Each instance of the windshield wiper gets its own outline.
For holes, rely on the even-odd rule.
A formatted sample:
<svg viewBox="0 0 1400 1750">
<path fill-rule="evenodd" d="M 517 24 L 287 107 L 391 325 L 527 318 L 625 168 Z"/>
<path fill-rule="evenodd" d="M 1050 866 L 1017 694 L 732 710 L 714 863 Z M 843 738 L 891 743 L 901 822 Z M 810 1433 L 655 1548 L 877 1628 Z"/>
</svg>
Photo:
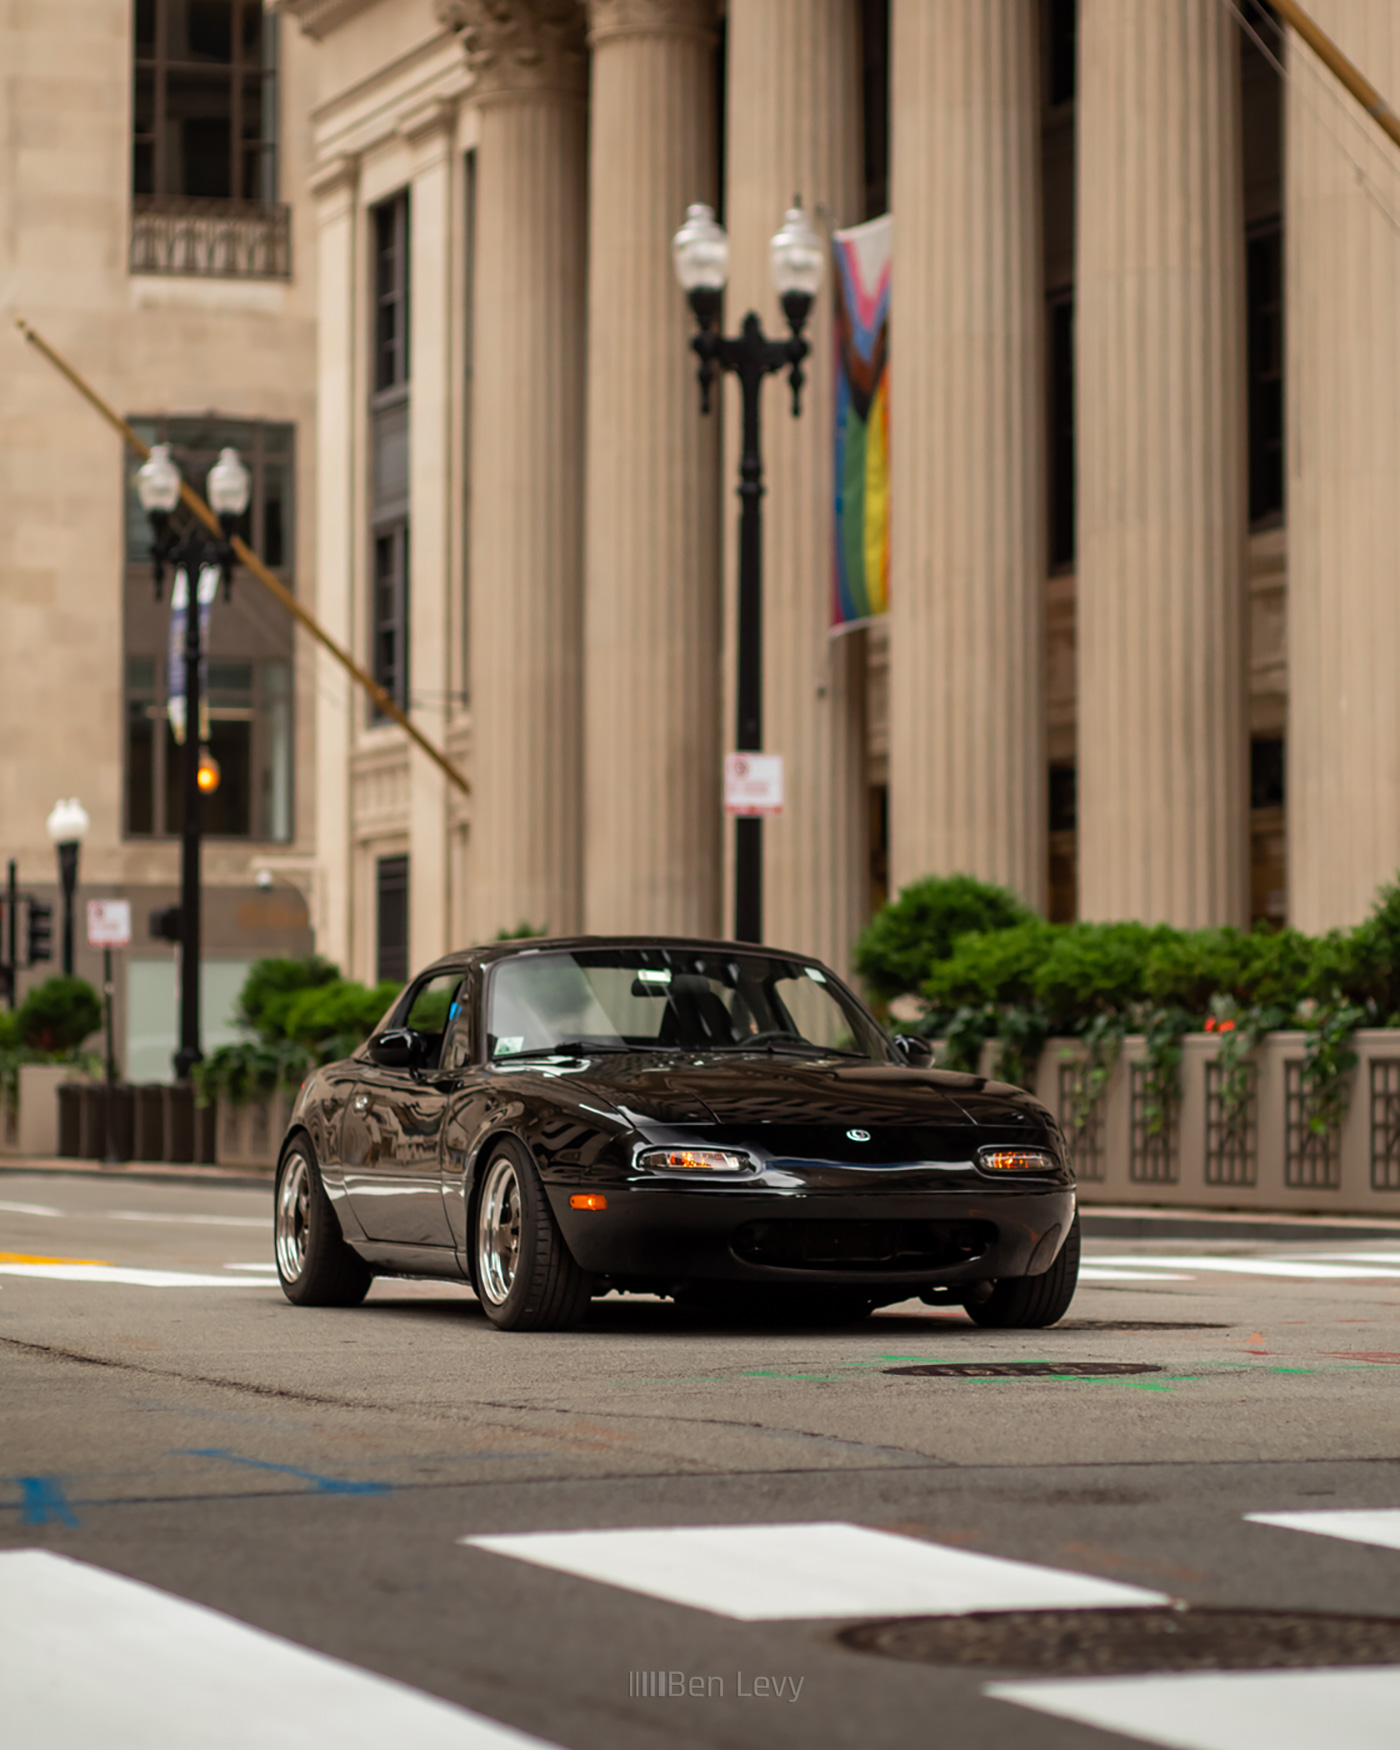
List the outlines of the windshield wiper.
<svg viewBox="0 0 1400 1750">
<path fill-rule="evenodd" d="M 829 1057 L 849 1057 L 869 1061 L 868 1054 L 860 1051 L 841 1048 L 825 1047 L 804 1039 L 794 1037 L 780 1040 L 766 1039 L 761 1041 L 743 1042 L 707 1048 L 713 1051 L 731 1053 L 741 1052 L 756 1053 L 806 1053 Z"/>
<path fill-rule="evenodd" d="M 645 1049 L 618 1042 L 590 1042 L 579 1040 L 565 1040 L 546 1046 L 493 1055 L 491 1062 L 496 1065 L 527 1059 L 558 1056 L 572 1057 L 594 1055 L 602 1053 L 620 1053 L 629 1054 Z"/>
</svg>

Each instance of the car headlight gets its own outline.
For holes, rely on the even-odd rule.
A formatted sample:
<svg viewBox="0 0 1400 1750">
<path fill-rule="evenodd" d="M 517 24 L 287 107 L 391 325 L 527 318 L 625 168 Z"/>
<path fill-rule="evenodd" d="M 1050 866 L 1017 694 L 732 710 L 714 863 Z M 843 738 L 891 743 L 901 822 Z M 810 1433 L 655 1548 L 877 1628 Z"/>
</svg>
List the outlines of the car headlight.
<svg viewBox="0 0 1400 1750">
<path fill-rule="evenodd" d="M 680 1147 L 646 1149 L 638 1158 L 640 1166 L 654 1171 L 734 1174 L 750 1172 L 754 1162 L 745 1154 L 730 1150 Z"/>
<path fill-rule="evenodd" d="M 1023 1173 L 1052 1174 L 1060 1172 L 1060 1162 L 1047 1150 L 994 1146 L 978 1149 L 978 1165 L 985 1171 L 997 1174 L 1019 1174 Z"/>
</svg>

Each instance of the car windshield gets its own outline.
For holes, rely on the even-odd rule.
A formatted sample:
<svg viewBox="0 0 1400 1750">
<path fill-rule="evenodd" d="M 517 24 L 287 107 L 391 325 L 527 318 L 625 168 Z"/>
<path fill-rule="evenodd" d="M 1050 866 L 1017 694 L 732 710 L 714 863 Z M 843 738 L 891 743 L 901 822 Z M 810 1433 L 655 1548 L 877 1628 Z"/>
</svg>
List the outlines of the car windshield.
<svg viewBox="0 0 1400 1750">
<path fill-rule="evenodd" d="M 495 1060 L 554 1052 L 609 1050 L 771 1052 L 845 1054 L 882 1062 L 890 1060 L 887 1041 L 864 1011 L 817 966 L 756 952 L 639 947 L 531 952 L 496 963 L 490 977 L 487 1019 L 487 1052 Z"/>
</svg>

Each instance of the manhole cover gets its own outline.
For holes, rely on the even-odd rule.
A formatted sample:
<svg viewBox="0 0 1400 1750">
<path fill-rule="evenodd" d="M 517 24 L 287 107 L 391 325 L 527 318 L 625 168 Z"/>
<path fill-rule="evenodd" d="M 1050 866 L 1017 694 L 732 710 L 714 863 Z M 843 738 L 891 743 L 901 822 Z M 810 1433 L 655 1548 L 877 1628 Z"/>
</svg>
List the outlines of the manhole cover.
<svg viewBox="0 0 1400 1750">
<path fill-rule="evenodd" d="M 974 1362 L 907 1365 L 882 1369 L 887 1374 L 910 1376 L 985 1379 L 1039 1377 L 1053 1378 L 1126 1376 L 1161 1373 L 1164 1369 L 1159 1365 L 1138 1363 L 1029 1361 L 1025 1362 Z"/>
<path fill-rule="evenodd" d="M 1400 1664 L 1400 1620 L 1355 1616 L 1228 1609 L 1168 1608 L 993 1613 L 952 1617 L 912 1618 L 865 1624 L 843 1631 L 837 1638 L 856 1650 L 929 1665 L 988 1667 L 1020 1672 L 1087 1676 L 1175 1671 L 1257 1670 Z"/>
</svg>

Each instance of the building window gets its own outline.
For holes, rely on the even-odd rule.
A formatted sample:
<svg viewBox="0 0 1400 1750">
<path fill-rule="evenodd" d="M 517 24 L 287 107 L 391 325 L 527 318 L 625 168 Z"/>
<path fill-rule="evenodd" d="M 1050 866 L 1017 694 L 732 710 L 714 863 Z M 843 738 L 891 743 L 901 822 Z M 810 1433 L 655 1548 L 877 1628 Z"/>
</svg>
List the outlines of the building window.
<svg viewBox="0 0 1400 1750">
<path fill-rule="evenodd" d="M 1077 769 L 1074 763 L 1052 763 L 1048 773 L 1048 917 L 1055 923 L 1073 922 L 1077 914 Z"/>
<path fill-rule="evenodd" d="M 132 166 L 133 211 L 130 265 L 133 271 L 244 277 L 284 277 L 291 271 L 288 210 L 277 201 L 277 19 L 257 0 L 135 0 Z"/>
<path fill-rule="evenodd" d="M 376 977 L 381 982 L 405 983 L 408 977 L 409 859 L 405 854 L 376 859 Z"/>
<path fill-rule="evenodd" d="M 1249 514 L 1253 523 L 1280 517 L 1284 507 L 1284 400 L 1283 259 L 1281 227 L 1276 223 L 1262 227 L 1247 239 L 1246 273 Z"/>
<path fill-rule="evenodd" d="M 221 786 L 203 805 L 204 828 L 212 835 L 284 843 L 294 837 L 292 623 L 284 608 L 249 574 L 239 571 L 229 601 L 220 594 L 211 611 L 205 682 L 210 747 L 221 768 Z M 168 718 L 169 585 L 157 603 L 151 585 L 149 524 L 137 501 L 131 469 L 127 483 L 124 637 L 125 755 L 125 829 L 129 837 L 170 836 L 181 830 L 183 747 L 175 742 Z M 171 442 L 183 475 L 198 485 L 224 445 L 237 446 L 253 477 L 246 538 L 291 588 L 293 427 L 259 422 L 135 418 L 131 423 L 145 442 Z"/>
<path fill-rule="evenodd" d="M 406 191 L 374 208 L 375 278 L 375 349 L 374 388 L 378 393 L 406 384 L 409 377 L 409 260 L 409 198 Z"/>
<path fill-rule="evenodd" d="M 402 710 L 408 708 L 408 660 L 409 592 L 408 559 L 409 532 L 406 521 L 374 531 L 373 641 L 373 678 Z"/>
<path fill-rule="evenodd" d="M 1074 302 L 1072 294 L 1060 294 L 1050 300 L 1047 315 L 1047 371 L 1048 471 L 1047 492 L 1049 563 L 1052 570 L 1072 567 L 1076 556 L 1075 496 L 1076 492 L 1074 330 Z"/>
<path fill-rule="evenodd" d="M 370 652 L 373 677 L 401 709 L 408 707 L 410 617 L 409 437 L 410 305 L 409 257 L 411 237 L 409 196 L 403 192 L 371 209 L 373 300 L 373 389 L 370 402 L 371 506 Z M 384 713 L 371 705 L 371 721 L 383 721 Z"/>
</svg>

